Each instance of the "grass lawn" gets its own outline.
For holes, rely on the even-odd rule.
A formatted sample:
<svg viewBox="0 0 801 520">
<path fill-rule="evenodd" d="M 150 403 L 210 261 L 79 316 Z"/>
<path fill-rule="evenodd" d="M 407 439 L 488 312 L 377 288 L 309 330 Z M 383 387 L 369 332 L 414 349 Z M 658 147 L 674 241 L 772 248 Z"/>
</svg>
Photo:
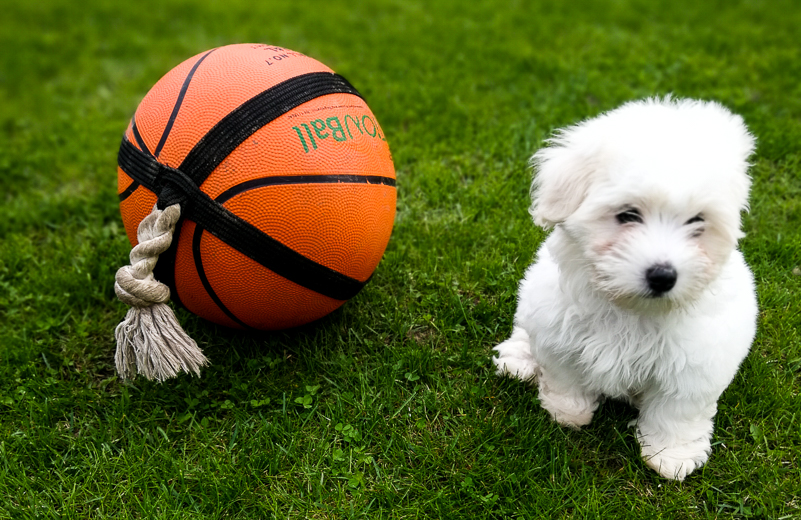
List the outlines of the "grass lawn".
<svg viewBox="0 0 801 520">
<path fill-rule="evenodd" d="M 130 3 L 107 0 L 5 2 L 0 23 L 0 518 L 801 518 L 801 54 L 801 6 L 795 1 L 626 0 L 558 2 L 487 2 L 398 0 L 330 2 L 146 0 Z M 528 217 L 529 157 L 554 128 L 581 120 L 634 98 L 670 93 L 719 101 L 742 115 L 759 142 L 752 169 L 754 184 L 741 247 L 757 278 L 760 308 L 759 331 L 750 355 L 720 402 L 710 462 L 682 483 L 663 480 L 641 462 L 634 432 L 626 426 L 636 412 L 621 403 L 605 402 L 592 425 L 577 433 L 551 423 L 530 387 L 493 376 L 489 349 L 510 332 L 517 283 L 544 235 Z M 364 94 L 388 137 L 398 173 L 398 210 L 393 237 L 371 284 L 339 311 L 311 326 L 272 334 L 233 333 L 178 310 L 178 318 L 214 363 L 198 379 L 185 375 L 160 385 L 141 379 L 123 385 L 113 368 L 114 328 L 127 310 L 113 295 L 114 273 L 130 251 L 121 223 L 116 192 L 116 156 L 122 133 L 141 98 L 161 76 L 184 59 L 208 48 L 236 42 L 262 42 L 284 46 L 318 58 L 346 77 Z"/>
</svg>

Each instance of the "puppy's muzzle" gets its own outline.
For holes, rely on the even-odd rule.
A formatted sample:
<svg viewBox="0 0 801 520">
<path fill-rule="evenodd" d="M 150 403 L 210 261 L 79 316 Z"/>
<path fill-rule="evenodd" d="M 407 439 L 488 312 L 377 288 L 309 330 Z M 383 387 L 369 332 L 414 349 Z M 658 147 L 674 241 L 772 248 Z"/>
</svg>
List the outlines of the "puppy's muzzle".
<svg viewBox="0 0 801 520">
<path fill-rule="evenodd" d="M 671 290 L 675 285 L 678 276 L 675 268 L 669 264 L 659 264 L 651 267 L 646 271 L 645 277 L 648 285 L 654 296 L 659 296 Z"/>
</svg>

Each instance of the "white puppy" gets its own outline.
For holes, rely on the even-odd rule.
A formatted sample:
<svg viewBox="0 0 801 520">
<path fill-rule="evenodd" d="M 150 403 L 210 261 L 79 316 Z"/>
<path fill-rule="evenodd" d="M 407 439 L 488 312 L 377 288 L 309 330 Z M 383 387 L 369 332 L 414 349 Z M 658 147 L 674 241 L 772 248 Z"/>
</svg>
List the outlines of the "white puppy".
<svg viewBox="0 0 801 520">
<path fill-rule="evenodd" d="M 540 403 L 559 424 L 577 428 L 589 423 L 603 396 L 627 400 L 639 408 L 637 435 L 646 464 L 665 477 L 680 480 L 707 461 L 718 398 L 732 380 L 755 335 L 757 310 L 753 277 L 736 245 L 740 232 L 740 211 L 746 210 L 750 181 L 747 171 L 754 143 L 741 118 L 717 103 L 674 99 L 666 98 L 631 102 L 593 119 L 562 130 L 532 157 L 535 175 L 531 213 L 537 225 L 553 229 L 520 284 L 512 337 L 496 347 L 498 373 L 538 381 Z"/>
</svg>

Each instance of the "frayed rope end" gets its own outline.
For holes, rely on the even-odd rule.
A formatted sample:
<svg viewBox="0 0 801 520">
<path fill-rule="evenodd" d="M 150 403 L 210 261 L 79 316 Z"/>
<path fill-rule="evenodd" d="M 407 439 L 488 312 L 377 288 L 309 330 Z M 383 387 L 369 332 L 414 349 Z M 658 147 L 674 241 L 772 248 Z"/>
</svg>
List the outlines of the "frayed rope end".
<svg viewBox="0 0 801 520">
<path fill-rule="evenodd" d="M 115 361 L 118 373 L 125 380 L 134 379 L 137 374 L 142 374 L 145 378 L 162 382 L 177 375 L 182 371 L 200 376 L 200 368 L 208 365 L 208 361 L 196 343 L 182 329 L 170 307 L 164 303 L 157 303 L 148 307 L 131 307 L 125 318 L 116 328 L 115 335 L 117 342 Z"/>
</svg>

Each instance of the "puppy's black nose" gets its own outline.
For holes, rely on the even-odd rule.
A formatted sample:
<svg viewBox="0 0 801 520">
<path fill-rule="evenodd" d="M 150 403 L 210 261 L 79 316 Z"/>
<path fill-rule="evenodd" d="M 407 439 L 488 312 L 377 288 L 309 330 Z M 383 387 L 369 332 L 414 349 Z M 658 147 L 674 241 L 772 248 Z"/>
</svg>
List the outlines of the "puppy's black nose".
<svg viewBox="0 0 801 520">
<path fill-rule="evenodd" d="M 677 278 L 677 271 L 671 264 L 661 264 L 660 265 L 656 265 L 648 269 L 645 277 L 650 289 L 657 295 L 670 291 L 675 285 Z"/>
</svg>

